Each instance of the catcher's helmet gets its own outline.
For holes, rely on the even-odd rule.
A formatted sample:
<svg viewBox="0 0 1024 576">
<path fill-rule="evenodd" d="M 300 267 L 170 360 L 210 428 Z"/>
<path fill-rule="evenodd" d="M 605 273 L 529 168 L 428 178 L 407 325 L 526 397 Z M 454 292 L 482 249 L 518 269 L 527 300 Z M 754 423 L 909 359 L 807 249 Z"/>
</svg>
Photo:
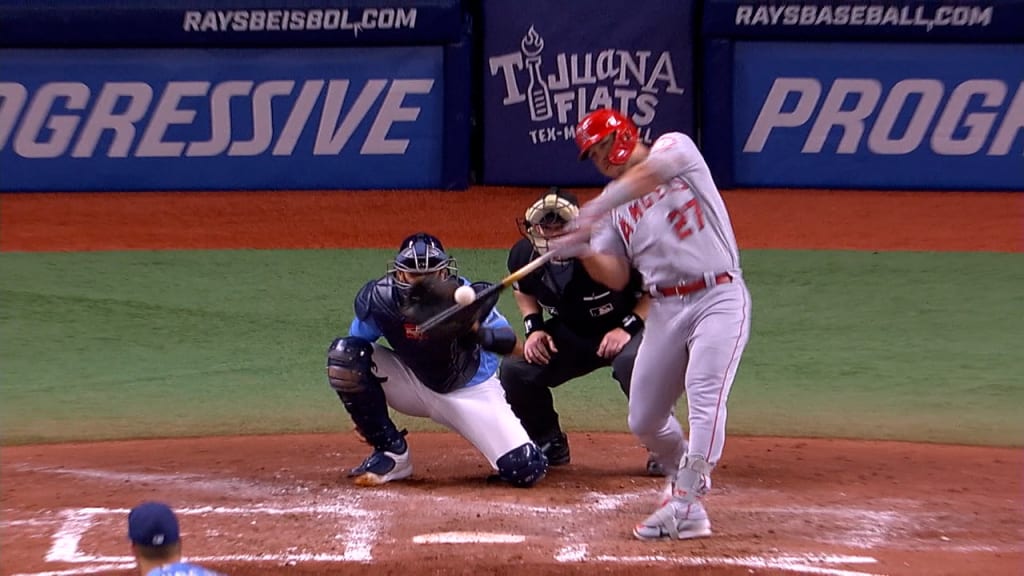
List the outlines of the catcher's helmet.
<svg viewBox="0 0 1024 576">
<path fill-rule="evenodd" d="M 399 287 L 408 287 L 409 283 L 404 281 L 400 276 L 407 275 L 420 275 L 445 272 L 442 278 L 457 277 L 457 264 L 455 259 L 446 253 L 440 240 L 436 236 L 421 232 L 409 236 L 404 239 L 394 260 L 389 264 L 387 272 Z"/>
<path fill-rule="evenodd" d="M 600 109 L 590 113 L 581 120 L 576 129 L 576 142 L 580 152 L 579 160 L 584 160 L 588 158 L 590 149 L 610 135 L 614 134 L 614 141 L 607 157 L 608 162 L 614 165 L 621 165 L 626 163 L 631 155 L 638 140 L 638 130 L 634 122 L 624 115 L 614 109 Z"/>
<path fill-rule="evenodd" d="M 521 234 L 530 240 L 538 254 L 543 254 L 549 250 L 549 241 L 568 232 L 566 225 L 572 221 L 579 213 L 579 202 L 575 195 L 558 187 L 551 187 L 526 210 L 524 218 L 517 218 L 517 225 Z"/>
</svg>

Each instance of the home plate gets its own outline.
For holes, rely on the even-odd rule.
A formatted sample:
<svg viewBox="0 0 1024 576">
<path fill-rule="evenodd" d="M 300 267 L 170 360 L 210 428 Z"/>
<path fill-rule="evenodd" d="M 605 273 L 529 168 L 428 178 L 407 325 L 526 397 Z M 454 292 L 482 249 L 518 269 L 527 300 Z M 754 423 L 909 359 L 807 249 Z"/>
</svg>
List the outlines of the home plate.
<svg viewBox="0 0 1024 576">
<path fill-rule="evenodd" d="M 464 544 L 471 543 L 476 544 L 485 543 L 522 543 L 527 538 L 523 535 L 481 532 L 444 532 L 442 533 L 436 533 L 413 536 L 413 542 L 419 544 Z"/>
</svg>

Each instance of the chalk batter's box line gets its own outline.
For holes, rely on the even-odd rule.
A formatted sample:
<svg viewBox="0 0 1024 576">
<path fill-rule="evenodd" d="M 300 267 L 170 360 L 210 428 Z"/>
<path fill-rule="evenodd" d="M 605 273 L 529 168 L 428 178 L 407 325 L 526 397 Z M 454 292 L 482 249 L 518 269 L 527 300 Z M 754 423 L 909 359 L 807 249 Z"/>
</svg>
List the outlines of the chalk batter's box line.
<svg viewBox="0 0 1024 576">
<path fill-rule="evenodd" d="M 190 557 L 194 562 L 267 561 L 294 562 L 311 561 L 317 562 L 368 561 L 373 560 L 369 553 L 377 534 L 374 524 L 380 514 L 356 507 L 316 505 L 284 508 L 264 507 L 194 507 L 177 509 L 177 513 L 182 516 L 220 514 L 241 517 L 256 515 L 326 515 L 343 516 L 358 520 L 349 524 L 349 529 L 341 531 L 348 543 L 345 554 L 321 554 L 317 553 L 291 554 L 249 554 L 218 556 Z M 129 556 L 111 556 L 87 554 L 80 550 L 80 540 L 96 523 L 97 517 L 113 515 L 126 516 L 130 510 L 93 507 L 67 510 L 62 513 L 63 519 L 53 536 L 52 543 L 46 557 L 46 562 L 125 564 L 134 564 L 134 559 Z"/>
<path fill-rule="evenodd" d="M 245 554 L 190 557 L 193 561 L 202 563 L 257 562 L 272 562 L 284 565 L 302 562 L 370 562 L 374 559 L 370 553 L 378 532 L 375 525 L 380 513 L 349 506 L 329 506 L 316 505 L 286 508 L 262 507 L 191 507 L 178 510 L 181 515 L 223 514 L 243 517 L 255 514 L 278 515 L 326 515 L 345 516 L 361 520 L 350 524 L 354 528 L 345 539 L 352 539 L 352 545 L 342 554 L 303 553 L 299 554 Z M 623 563 L 627 564 L 656 562 L 684 566 L 744 566 L 749 568 L 776 569 L 786 572 L 808 573 L 832 576 L 871 576 L 873 573 L 836 567 L 835 564 L 874 564 L 878 561 L 873 557 L 811 554 L 778 557 L 756 556 L 741 558 L 715 557 L 674 557 L 658 556 L 626 557 L 606 555 L 591 555 L 585 545 L 562 550 L 554 556 L 557 562 L 595 561 L 601 563 Z M 55 534 L 46 561 L 87 565 L 69 569 L 25 574 L 17 576 L 74 576 L 133 567 L 134 559 L 127 556 L 105 556 L 85 554 L 79 548 L 81 538 L 96 525 L 96 517 L 107 515 L 126 516 L 129 509 L 84 508 L 66 510 L 60 515 L 64 518 Z"/>
</svg>

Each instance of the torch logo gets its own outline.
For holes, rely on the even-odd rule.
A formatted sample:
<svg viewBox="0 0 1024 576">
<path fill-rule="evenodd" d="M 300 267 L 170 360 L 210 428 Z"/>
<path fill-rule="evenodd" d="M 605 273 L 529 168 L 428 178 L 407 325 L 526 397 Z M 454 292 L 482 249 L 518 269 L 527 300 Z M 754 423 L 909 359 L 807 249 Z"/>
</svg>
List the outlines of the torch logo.
<svg viewBox="0 0 1024 576">
<path fill-rule="evenodd" d="M 525 65 L 528 70 L 529 78 L 527 89 L 527 97 L 531 120 L 536 121 L 549 120 L 552 116 L 551 98 L 548 86 L 541 75 L 541 53 L 544 48 L 543 38 L 537 33 L 532 25 L 521 41 L 521 50 L 525 57 Z"/>
</svg>

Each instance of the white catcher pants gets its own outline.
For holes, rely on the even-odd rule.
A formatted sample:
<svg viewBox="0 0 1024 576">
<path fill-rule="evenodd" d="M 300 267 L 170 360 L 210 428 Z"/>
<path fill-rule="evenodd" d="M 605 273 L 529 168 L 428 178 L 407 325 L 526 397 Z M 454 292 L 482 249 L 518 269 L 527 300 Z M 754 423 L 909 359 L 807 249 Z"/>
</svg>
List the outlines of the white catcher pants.
<svg viewBox="0 0 1024 576">
<path fill-rule="evenodd" d="M 428 418 L 460 434 L 483 454 L 493 469 L 497 470 L 496 460 L 510 451 L 531 441 L 527 433 L 513 412 L 504 395 L 504 391 L 497 377 L 493 376 L 481 383 L 446 394 L 440 394 L 426 387 L 397 355 L 390 348 L 374 343 L 373 359 L 377 366 L 377 375 L 388 378 L 382 385 L 390 407 L 405 415 Z"/>
</svg>

